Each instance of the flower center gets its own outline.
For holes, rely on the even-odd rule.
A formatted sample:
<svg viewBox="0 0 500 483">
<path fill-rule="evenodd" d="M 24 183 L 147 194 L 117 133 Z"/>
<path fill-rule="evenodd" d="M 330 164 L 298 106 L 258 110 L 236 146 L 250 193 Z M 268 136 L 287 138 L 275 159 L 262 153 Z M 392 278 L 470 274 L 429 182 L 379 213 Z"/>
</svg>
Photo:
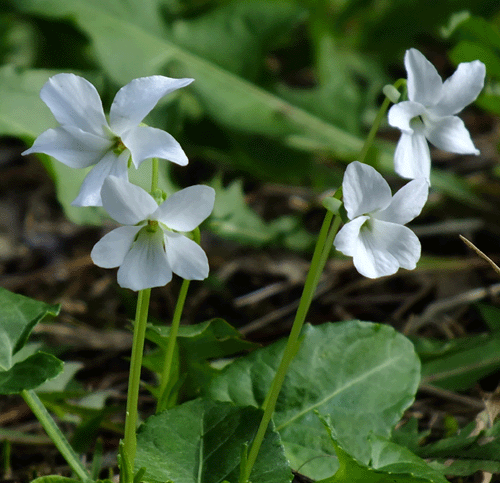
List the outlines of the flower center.
<svg viewBox="0 0 500 483">
<path fill-rule="evenodd" d="M 147 231 L 154 233 L 155 232 L 158 230 L 158 221 L 156 220 L 148 220 L 147 223 L 147 228 L 146 226 Z"/>
<path fill-rule="evenodd" d="M 118 156 L 127 149 L 127 148 L 121 139 L 122 138 L 116 137 L 115 136 L 114 143 L 113 148 L 112 148 L 114 153 Z"/>
<path fill-rule="evenodd" d="M 424 117 L 421 115 L 417 116 L 416 116 L 410 120 L 410 126 L 414 131 L 418 131 L 417 132 L 422 130 L 424 126 Z"/>
</svg>

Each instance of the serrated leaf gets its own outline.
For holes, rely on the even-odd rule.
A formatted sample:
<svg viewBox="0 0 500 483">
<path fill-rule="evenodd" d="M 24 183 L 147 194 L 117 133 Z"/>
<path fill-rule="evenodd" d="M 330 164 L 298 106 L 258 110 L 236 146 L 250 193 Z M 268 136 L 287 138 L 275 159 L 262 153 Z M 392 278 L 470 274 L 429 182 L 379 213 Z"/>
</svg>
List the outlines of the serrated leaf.
<svg viewBox="0 0 500 483">
<path fill-rule="evenodd" d="M 225 479 L 231 483 L 238 483 L 240 459 L 243 446 L 251 441 L 255 434 L 263 412 L 254 408 L 235 407 L 231 404 L 200 399 L 196 399 L 151 417 L 139 428 L 137 439 L 137 453 L 135 463 L 136 469 L 147 467 L 144 479 L 148 481 L 171 481 L 175 483 L 222 483 Z M 249 479 L 254 483 L 287 483 L 293 479 L 278 434 L 269 429 L 264 440 L 263 445 Z"/>
<path fill-rule="evenodd" d="M 314 411 L 330 415 L 338 433 L 349 451 L 361 457 L 370 454 L 370 448 L 365 437 L 371 432 L 387 437 L 406 408 L 412 403 L 419 380 L 420 364 L 410 341 L 389 326 L 356 321 L 305 327 L 301 346 L 288 371 L 276 408 L 274 419 L 277 429 L 281 434 L 287 455 L 293 468 L 313 479 L 325 478 L 333 474 L 337 468 L 337 460 L 331 457 L 331 443 Z M 212 398 L 232 402 L 238 405 L 253 405 L 258 407 L 262 404 L 280 360 L 284 345 L 283 340 L 238 359 L 213 380 L 208 392 Z"/>
</svg>

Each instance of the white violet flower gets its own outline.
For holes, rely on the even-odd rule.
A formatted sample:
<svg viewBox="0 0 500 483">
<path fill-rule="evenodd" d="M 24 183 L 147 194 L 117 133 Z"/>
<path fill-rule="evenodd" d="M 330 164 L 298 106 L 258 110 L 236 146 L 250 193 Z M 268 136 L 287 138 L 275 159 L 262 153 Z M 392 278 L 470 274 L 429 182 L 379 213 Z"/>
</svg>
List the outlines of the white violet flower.
<svg viewBox="0 0 500 483">
<path fill-rule="evenodd" d="M 52 76 L 41 89 L 40 97 L 49 108 L 60 125 L 44 132 L 36 139 L 32 147 L 22 154 L 44 153 L 73 168 L 84 168 L 95 165 L 83 181 L 79 194 L 72 204 L 78 206 L 101 206 L 101 188 L 106 177 L 112 175 L 128 180 L 128 165 L 130 157 L 136 168 L 145 160 L 151 158 L 162 158 L 184 166 L 189 162 L 178 142 L 168 132 L 139 124 L 164 95 L 191 83 L 193 79 L 175 79 L 157 75 L 135 79 L 118 91 L 110 108 L 109 123 L 105 116 L 99 94 L 93 85 L 84 78 L 68 73 Z"/>
<path fill-rule="evenodd" d="M 342 187 L 344 204 L 349 220 L 338 233 L 334 241 L 335 248 L 347 256 L 352 256 L 354 264 L 359 273 L 369 278 L 376 278 L 395 273 L 399 268 L 414 269 L 420 257 L 421 249 L 420 243 L 416 235 L 404 225 L 416 217 L 421 211 L 428 197 L 428 182 L 422 178 L 410 181 L 392 197 L 390 186 L 375 169 L 356 160 L 348 165 L 345 172 Z"/>
<path fill-rule="evenodd" d="M 469 133 L 462 120 L 455 115 L 476 99 L 484 85 L 485 73 L 485 65 L 478 60 L 460 64 L 454 74 L 444 82 L 433 65 L 417 49 L 409 49 L 405 55 L 405 65 L 408 75 L 407 84 L 409 100 L 393 105 L 389 111 L 388 120 L 390 125 L 400 129 L 402 133 L 395 152 L 395 170 L 400 176 L 411 179 L 423 177 L 429 180 L 431 160 L 427 140 L 439 149 L 460 154 L 479 154 L 472 141 Z"/>
<path fill-rule="evenodd" d="M 179 232 L 188 232 L 193 230 L 210 215 L 213 209 L 215 192 L 211 187 L 200 185 L 191 186 L 170 196 L 159 206 L 152 196 L 140 187 L 114 176 L 110 176 L 104 181 L 101 194 L 103 207 L 113 219 L 125 226 L 114 229 L 103 237 L 92 249 L 91 258 L 96 265 L 105 268 L 120 267 L 118 271 L 118 282 L 120 286 L 136 291 L 167 284 L 172 279 L 172 272 L 187 280 L 201 280 L 207 278 L 209 271 L 208 261 L 204 251 L 197 243 Z"/>
</svg>

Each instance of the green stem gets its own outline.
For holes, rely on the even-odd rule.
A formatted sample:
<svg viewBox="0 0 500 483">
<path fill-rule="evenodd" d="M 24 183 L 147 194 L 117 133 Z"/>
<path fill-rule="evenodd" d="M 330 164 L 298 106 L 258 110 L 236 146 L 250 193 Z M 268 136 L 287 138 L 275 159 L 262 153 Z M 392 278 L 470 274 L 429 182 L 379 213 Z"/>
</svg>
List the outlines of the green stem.
<svg viewBox="0 0 500 483">
<path fill-rule="evenodd" d="M 171 325 L 165 356 L 161 378 L 159 396 L 157 404 L 156 413 L 158 413 L 166 409 L 168 399 L 166 392 L 171 376 L 173 359 L 176 341 L 182 313 L 190 283 L 190 280 L 183 280 L 177 301 Z M 192 232 L 195 243 L 200 244 L 201 239 L 199 227 Z"/>
<path fill-rule="evenodd" d="M 251 446 L 240 483 L 248 482 L 252 468 L 255 463 L 258 453 L 274 411 L 276 404 L 288 367 L 298 351 L 300 344 L 300 333 L 315 292 L 318 282 L 329 252 L 331 244 L 340 224 L 340 218 L 338 214 L 332 224 L 333 212 L 327 211 L 317 242 L 307 277 L 291 331 L 279 366 L 263 405 L 264 412 L 261 422 Z"/>
<path fill-rule="evenodd" d="M 372 145 L 375 138 L 376 134 L 385 115 L 391 101 L 387 96 L 383 102 L 379 110 L 368 135 L 358 158 L 358 161 L 362 163 L 365 162 L 366 157 L 370 148 Z M 406 79 L 399 79 L 394 83 L 394 87 L 397 89 L 406 83 Z"/>
<path fill-rule="evenodd" d="M 32 390 L 24 390 L 20 393 L 25 401 L 42 425 L 44 429 L 76 475 L 83 481 L 90 480 L 90 474 L 80 461 L 78 456 L 73 449 L 51 416 L 48 412 L 36 393 Z"/>
<path fill-rule="evenodd" d="M 158 158 L 153 158 L 152 161 L 152 178 L 151 189 L 151 193 L 155 192 L 158 186 L 158 180 L 159 162 Z"/>
<path fill-rule="evenodd" d="M 170 329 L 161 378 L 159 396 L 157 404 L 156 413 L 163 411 L 167 406 L 167 397 L 166 390 L 171 377 L 172 365 L 176 341 L 182 313 L 188 290 L 190 284 L 190 280 L 183 280 L 177 301 Z"/>
<path fill-rule="evenodd" d="M 138 416 L 138 400 L 139 394 L 143 352 L 147 321 L 151 289 L 150 288 L 139 291 L 134 326 L 133 343 L 132 348 L 127 400 L 125 426 L 125 432 L 123 446 L 128 462 L 133 466 L 136 450 L 136 431 Z"/>
</svg>

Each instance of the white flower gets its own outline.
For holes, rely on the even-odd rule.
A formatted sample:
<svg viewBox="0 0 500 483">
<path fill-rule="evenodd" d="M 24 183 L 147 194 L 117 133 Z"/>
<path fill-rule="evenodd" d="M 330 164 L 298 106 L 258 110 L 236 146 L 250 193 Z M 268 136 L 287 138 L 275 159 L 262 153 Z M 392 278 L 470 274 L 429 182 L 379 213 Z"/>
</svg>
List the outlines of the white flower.
<svg viewBox="0 0 500 483">
<path fill-rule="evenodd" d="M 395 171 L 404 178 L 430 178 L 430 154 L 427 140 L 439 149 L 460 154 L 479 154 L 472 141 L 463 121 L 455 115 L 476 99 L 483 87 L 485 75 L 485 65 L 478 60 L 460 64 L 454 74 L 443 83 L 435 67 L 417 49 L 409 49 L 405 55 L 405 63 L 407 74 L 408 101 L 401 102 L 391 107 L 388 116 L 389 124 L 400 129 L 402 133 L 395 152 Z"/>
<path fill-rule="evenodd" d="M 95 165 L 83 181 L 79 194 L 72 204 L 78 206 L 101 206 L 101 188 L 106 177 L 112 175 L 128 180 L 128 164 L 130 157 L 137 169 L 144 160 L 155 157 L 169 160 L 180 165 L 187 165 L 188 159 L 177 141 L 164 130 L 139 125 L 161 98 L 167 94 L 191 83 L 193 79 L 174 79 L 162 76 L 154 76 L 135 79 L 118 91 L 110 109 L 109 123 L 105 116 L 99 95 L 94 86 L 82 77 L 65 73 L 52 76 L 41 89 L 40 97 L 49 108 L 60 125 L 54 129 L 47 130 L 36 139 L 32 147 L 22 154 L 42 153 L 52 156 L 64 164 L 73 168 L 84 168 Z"/>
<path fill-rule="evenodd" d="M 410 181 L 393 196 L 388 184 L 378 172 L 370 166 L 354 161 L 346 169 L 342 185 L 344 204 L 349 220 L 338 233 L 334 241 L 335 248 L 348 256 L 352 256 L 354 264 L 359 273 L 372 279 L 395 273 L 399 268 L 414 269 L 420 256 L 421 248 L 419 240 L 411 230 L 403 225 L 415 218 L 421 211 L 427 199 L 428 193 L 428 182 L 422 178 Z"/>
<path fill-rule="evenodd" d="M 126 226 L 116 228 L 102 238 L 92 249 L 91 258 L 96 265 L 105 268 L 120 267 L 118 271 L 118 282 L 120 286 L 137 291 L 142 289 L 165 285 L 172 279 L 172 271 L 186 280 L 201 280 L 207 277 L 209 272 L 208 260 L 204 251 L 198 244 L 179 232 L 188 232 L 193 230 L 208 217 L 214 206 L 215 192 L 211 187 L 200 185 L 189 187 L 174 194 L 168 198 L 159 206 L 151 195 L 141 188 L 115 176 L 110 176 L 103 182 L 102 193 L 103 207 L 113 219 Z"/>
</svg>

